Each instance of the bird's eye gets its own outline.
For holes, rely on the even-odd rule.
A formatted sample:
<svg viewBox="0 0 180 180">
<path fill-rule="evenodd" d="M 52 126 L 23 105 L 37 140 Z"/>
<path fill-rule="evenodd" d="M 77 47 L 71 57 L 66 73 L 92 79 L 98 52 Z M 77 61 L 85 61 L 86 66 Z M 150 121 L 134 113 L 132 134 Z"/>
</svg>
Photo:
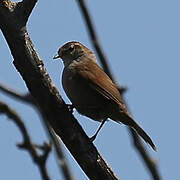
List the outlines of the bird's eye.
<svg viewBox="0 0 180 180">
<path fill-rule="evenodd" d="M 75 48 L 75 47 L 72 43 L 72 46 L 71 44 L 68 50 L 71 52 L 73 52 Z"/>
</svg>

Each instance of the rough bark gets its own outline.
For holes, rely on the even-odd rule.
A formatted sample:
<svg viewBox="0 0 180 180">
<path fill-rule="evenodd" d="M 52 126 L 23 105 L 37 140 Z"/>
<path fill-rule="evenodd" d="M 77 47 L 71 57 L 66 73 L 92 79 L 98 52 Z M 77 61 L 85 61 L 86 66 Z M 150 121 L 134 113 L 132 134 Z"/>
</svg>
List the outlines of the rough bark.
<svg viewBox="0 0 180 180">
<path fill-rule="evenodd" d="M 35 50 L 33 45 L 31 41 L 26 28 L 26 24 L 29 16 L 36 2 L 32 0 L 25 0 L 21 2 L 15 3 L 8 0 L 0 0 L 0 27 L 7 42 L 11 51 L 14 60 L 13 62 L 16 68 L 24 80 L 30 92 L 37 102 L 46 118 L 49 123 L 60 137 L 73 156 L 89 178 L 93 180 L 100 180 L 104 179 L 109 180 L 113 180 L 117 179 L 110 167 L 106 163 L 98 152 L 94 145 L 91 142 L 69 110 L 56 88 L 53 84 L 46 70 L 42 61 Z"/>
</svg>

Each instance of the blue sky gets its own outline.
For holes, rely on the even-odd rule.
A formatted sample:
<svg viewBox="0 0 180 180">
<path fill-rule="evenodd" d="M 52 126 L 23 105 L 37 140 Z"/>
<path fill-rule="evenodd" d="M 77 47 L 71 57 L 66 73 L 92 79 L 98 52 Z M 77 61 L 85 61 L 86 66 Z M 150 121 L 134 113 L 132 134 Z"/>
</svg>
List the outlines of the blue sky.
<svg viewBox="0 0 180 180">
<path fill-rule="evenodd" d="M 153 152 L 149 146 L 145 145 L 156 163 L 158 164 L 160 173 L 164 180 L 175 179 L 179 179 L 179 161 L 178 156 L 180 149 L 180 144 L 178 138 L 180 122 L 179 120 L 180 114 L 180 100 L 179 96 L 180 88 L 179 78 L 180 64 L 180 25 L 179 21 L 180 13 L 179 9 L 180 5 L 180 1 L 174 0 L 142 1 L 144 0 L 114 1 L 92 1 L 88 0 L 87 2 L 102 46 L 108 59 L 111 69 L 118 83 L 129 88 L 125 95 L 128 105 L 135 119 L 153 139 L 158 149 L 157 153 Z M 91 49 L 93 48 L 87 33 L 81 14 L 75 1 L 66 0 L 52 1 L 41 1 L 39 0 L 28 22 L 28 31 L 36 49 L 44 63 L 54 83 L 59 90 L 66 102 L 69 102 L 62 89 L 61 80 L 61 75 L 63 67 L 61 61 L 53 61 L 52 58 L 56 53 L 59 47 L 67 41 L 76 40 L 81 42 Z M 143 163 L 133 147 L 126 127 L 109 121 L 100 133 L 95 143 L 99 151 L 120 178 L 128 180 L 135 179 L 151 179 Z M 0 179 L 41 179 L 37 168 L 32 162 L 27 152 L 18 150 L 14 144 L 22 140 L 21 134 L 15 125 L 4 116 L 0 116 L 1 121 L 0 130 L 0 140 L 1 144 L 0 157 L 1 161 L 0 166 L 1 171 L 0 175 Z M 0 50 L 1 55 L 0 68 L 0 81 L 9 86 L 21 92 L 28 92 L 24 82 L 12 63 L 13 59 L 1 32 L 0 37 Z M 20 114 L 24 121 L 34 141 L 40 143 L 47 139 L 37 113 L 30 106 L 15 101 L 0 93 L 0 100 L 6 102 Z M 64 146 L 64 150 L 73 175 L 75 179 L 82 180 L 87 178 Z M 94 133 L 99 124 L 84 117 L 75 112 L 75 115 L 86 132 L 90 136 Z M 48 160 L 48 167 L 50 175 L 53 180 L 60 179 L 61 176 L 57 168 L 53 153 Z"/>
</svg>

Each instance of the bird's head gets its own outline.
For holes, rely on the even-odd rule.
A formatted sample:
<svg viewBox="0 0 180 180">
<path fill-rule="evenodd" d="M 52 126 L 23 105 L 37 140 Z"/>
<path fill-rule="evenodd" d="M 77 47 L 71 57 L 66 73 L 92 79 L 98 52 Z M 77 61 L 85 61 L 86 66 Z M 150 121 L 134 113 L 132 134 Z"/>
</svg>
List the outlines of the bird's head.
<svg viewBox="0 0 180 180">
<path fill-rule="evenodd" d="M 86 55 L 87 55 L 86 57 L 93 55 L 94 56 L 93 52 L 79 42 L 73 41 L 71 42 L 69 42 L 65 44 L 61 47 L 59 48 L 58 53 L 53 59 L 61 58 L 65 66 L 69 65 L 70 64 L 75 60 L 79 61 L 84 59 L 85 58 L 80 58 L 81 56 Z"/>
</svg>

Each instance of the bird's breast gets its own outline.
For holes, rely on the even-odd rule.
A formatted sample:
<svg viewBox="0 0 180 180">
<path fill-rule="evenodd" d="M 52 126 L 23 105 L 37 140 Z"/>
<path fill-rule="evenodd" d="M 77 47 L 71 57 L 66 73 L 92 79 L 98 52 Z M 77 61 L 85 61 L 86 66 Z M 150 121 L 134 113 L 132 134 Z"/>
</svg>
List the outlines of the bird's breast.
<svg viewBox="0 0 180 180">
<path fill-rule="evenodd" d="M 94 89 L 93 89 L 85 79 L 81 77 L 75 72 L 70 69 L 66 68 L 65 68 L 63 72 L 62 79 L 62 83 L 64 90 L 68 97 L 71 101 L 73 105 L 74 105 L 78 112 L 91 118 L 95 120 L 101 121 L 102 119 L 107 118 L 106 115 L 106 109 L 107 103 L 105 99 Z"/>
</svg>

